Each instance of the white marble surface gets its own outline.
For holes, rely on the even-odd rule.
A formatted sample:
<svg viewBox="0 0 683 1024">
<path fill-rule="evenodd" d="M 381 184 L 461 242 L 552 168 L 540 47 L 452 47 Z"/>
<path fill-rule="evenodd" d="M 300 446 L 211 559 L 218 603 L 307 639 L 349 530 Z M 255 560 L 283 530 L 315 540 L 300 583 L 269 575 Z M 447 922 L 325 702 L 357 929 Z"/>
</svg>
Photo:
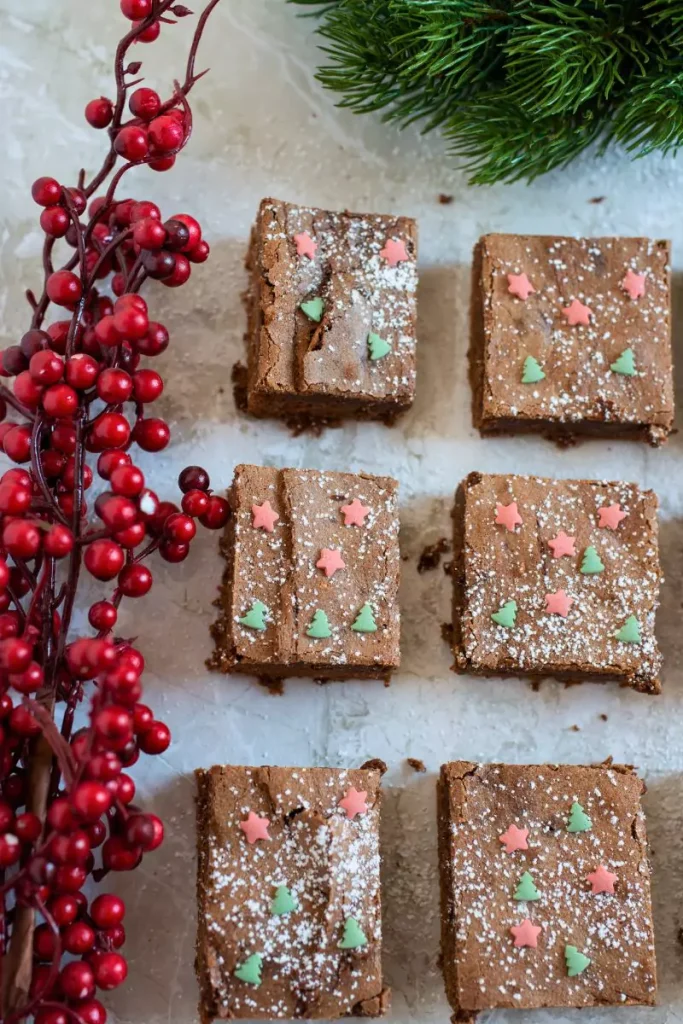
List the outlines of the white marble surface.
<svg viewBox="0 0 683 1024">
<path fill-rule="evenodd" d="M 134 874 L 113 880 L 128 902 L 130 981 L 107 1001 L 120 1024 L 188 1024 L 195 1020 L 193 767 L 214 762 L 355 765 L 374 755 L 389 763 L 384 821 L 387 977 L 394 987 L 394 1022 L 446 1022 L 448 1014 L 438 967 L 438 903 L 434 808 L 434 774 L 445 759 L 590 762 L 608 755 L 639 765 L 649 785 L 646 804 L 653 847 L 655 913 L 661 978 L 661 1005 L 658 1009 L 582 1012 L 582 1024 L 612 1021 L 655 1024 L 683 1020 L 683 949 L 676 940 L 683 917 L 683 610 L 683 442 L 679 434 L 660 452 L 638 445 L 595 443 L 562 452 L 541 439 L 482 441 L 471 428 L 465 363 L 469 260 L 474 239 L 487 230 L 597 234 L 640 233 L 674 238 L 674 265 L 683 270 L 683 164 L 655 157 L 631 164 L 618 154 L 586 159 L 529 187 L 468 188 L 438 141 L 338 111 L 312 78 L 317 56 L 311 30 L 282 0 L 222 0 L 199 58 L 212 69 L 195 94 L 195 134 L 190 148 L 170 175 L 135 172 L 135 190 L 160 202 L 166 214 L 186 210 L 201 218 L 214 255 L 182 291 L 150 290 L 152 310 L 172 328 L 172 346 L 159 362 L 168 382 L 162 408 L 174 427 L 174 443 L 161 457 L 141 459 L 151 485 L 170 497 L 178 469 L 189 461 L 206 464 L 216 487 L 226 486 L 237 461 L 388 472 L 401 480 L 404 551 L 403 667 L 389 689 L 370 683 L 328 685 L 291 681 L 283 698 L 271 697 L 250 680 L 212 676 L 203 668 L 219 571 L 215 535 L 204 535 L 181 567 L 156 566 L 153 595 L 125 613 L 147 656 L 147 699 L 174 730 L 174 742 L 166 755 L 137 766 L 139 793 L 168 823 L 168 842 Z M 449 499 L 458 480 L 472 469 L 631 478 L 658 491 L 662 501 L 662 554 L 667 580 L 658 624 L 665 657 L 664 694 L 657 699 L 598 685 L 569 689 L 548 682 L 537 695 L 524 682 L 456 678 L 439 630 L 449 611 L 449 583 L 440 571 L 417 576 L 416 559 L 424 545 L 447 532 Z M 397 429 L 352 424 L 321 437 L 292 439 L 278 423 L 255 423 L 236 416 L 230 390 L 230 366 L 241 351 L 244 246 L 258 200 L 268 194 L 322 206 L 401 212 L 420 218 L 421 255 L 419 388 L 415 408 Z M 81 118 L 85 101 L 110 89 L 110 58 L 122 23 L 116 2 L 0 0 L 0 344 L 14 343 L 28 321 L 21 290 L 36 283 L 40 240 L 29 182 L 46 172 L 72 184 L 79 165 L 98 166 L 103 141 Z M 151 84 L 165 86 L 182 70 L 187 28 L 164 29 L 164 41 L 142 51 Z M 579 1019 L 575 1012 L 499 1013 L 483 1017 L 497 1024 L 558 1024 Z M 404 763 L 408 755 L 425 759 L 429 774 L 416 774 Z M 454 195 L 452 205 L 438 205 L 440 191 Z M 675 292 L 679 309 L 682 289 L 679 271 Z"/>
</svg>

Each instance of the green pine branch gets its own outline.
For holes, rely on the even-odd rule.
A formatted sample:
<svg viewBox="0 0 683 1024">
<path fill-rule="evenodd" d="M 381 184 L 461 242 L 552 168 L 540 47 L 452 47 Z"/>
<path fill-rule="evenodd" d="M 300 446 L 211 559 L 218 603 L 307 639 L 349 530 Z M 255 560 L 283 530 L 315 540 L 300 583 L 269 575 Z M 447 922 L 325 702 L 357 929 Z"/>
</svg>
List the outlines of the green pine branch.
<svg viewBox="0 0 683 1024">
<path fill-rule="evenodd" d="M 619 142 L 635 157 L 654 151 L 675 152 L 683 143 L 683 0 L 489 0 L 289 0 L 319 17 L 318 31 L 326 61 L 316 76 L 325 87 L 341 95 L 339 104 L 358 113 L 381 111 L 383 118 L 405 126 L 418 120 L 426 132 L 439 128 L 448 139 L 453 153 L 465 161 L 474 183 L 489 184 L 499 181 L 530 180 L 554 168 L 566 166 L 590 144 Z"/>
</svg>

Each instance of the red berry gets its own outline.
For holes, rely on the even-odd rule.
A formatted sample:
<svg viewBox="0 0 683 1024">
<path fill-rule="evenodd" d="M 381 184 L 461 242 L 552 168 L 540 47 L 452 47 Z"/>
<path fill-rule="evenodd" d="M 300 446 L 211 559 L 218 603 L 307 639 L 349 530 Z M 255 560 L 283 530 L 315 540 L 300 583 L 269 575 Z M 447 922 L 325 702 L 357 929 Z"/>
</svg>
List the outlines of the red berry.
<svg viewBox="0 0 683 1024">
<path fill-rule="evenodd" d="M 169 563 L 176 564 L 181 562 L 187 558 L 190 548 L 188 543 L 172 542 L 164 539 L 159 546 L 159 552 L 162 558 Z"/>
<path fill-rule="evenodd" d="M 146 404 L 153 402 L 162 394 L 164 386 L 162 377 L 155 371 L 150 369 L 141 369 L 136 372 L 133 377 L 133 394 L 136 401 Z"/>
<path fill-rule="evenodd" d="M 106 828 L 102 821 L 98 821 L 86 826 L 86 831 L 89 837 L 92 849 L 99 847 L 106 837 Z"/>
<path fill-rule="evenodd" d="M 183 493 L 193 490 L 207 491 L 210 486 L 210 479 L 208 473 L 201 466 L 188 466 L 180 472 L 178 479 L 178 485 Z"/>
<path fill-rule="evenodd" d="M 147 313 L 131 305 L 119 309 L 115 309 L 114 318 L 114 323 L 116 328 L 120 335 L 130 341 L 136 341 L 145 336 L 149 327 L 149 322 Z M 118 301 L 120 302 L 126 296 L 122 296 Z"/>
<path fill-rule="evenodd" d="M 71 198 L 72 203 L 79 216 L 85 211 L 87 204 L 87 200 L 84 192 L 80 189 L 73 187 L 69 187 L 67 190 Z"/>
<path fill-rule="evenodd" d="M 150 43 L 154 41 L 158 38 L 161 29 L 161 25 L 159 21 L 155 21 L 137 35 L 136 41 L 144 43 Z M 135 22 L 133 27 L 137 29 L 140 26 L 141 22 Z"/>
<path fill-rule="evenodd" d="M 195 518 L 205 514 L 208 510 L 209 506 L 209 496 L 204 491 L 195 489 L 189 491 L 183 495 L 181 505 L 183 512 Z"/>
<path fill-rule="evenodd" d="M 126 959 L 117 952 L 97 953 L 92 959 L 92 965 L 96 983 L 99 988 L 107 991 L 116 988 L 126 979 L 128 970 Z"/>
<path fill-rule="evenodd" d="M 99 342 L 106 347 L 115 347 L 121 343 L 121 337 L 116 327 L 113 314 L 108 314 L 101 318 L 95 326 L 95 334 Z"/>
<path fill-rule="evenodd" d="M 140 749 L 145 753 L 151 755 L 155 755 L 163 753 L 168 747 L 170 743 L 171 737 L 170 731 L 166 725 L 162 722 L 154 720 L 150 725 L 140 736 L 138 741 Z"/>
<path fill-rule="evenodd" d="M 230 517 L 230 508 L 228 502 L 224 499 L 215 495 L 211 495 L 209 501 L 209 507 L 206 513 L 200 517 L 200 522 L 206 527 L 210 529 L 220 529 L 225 526 Z"/>
<path fill-rule="evenodd" d="M 18 374 L 14 383 L 14 393 L 17 399 L 30 409 L 34 410 L 39 406 L 43 392 L 42 388 L 38 386 L 28 370 L 25 370 Z"/>
<path fill-rule="evenodd" d="M 114 469 L 121 465 L 127 465 L 131 464 L 131 458 L 127 453 L 116 450 L 111 450 L 103 453 L 99 456 L 97 465 L 98 473 L 103 479 L 109 480 Z"/>
<path fill-rule="evenodd" d="M 31 503 L 31 494 L 30 489 L 11 484 L 0 484 L 0 512 L 14 516 L 21 516 L 27 512 Z M 9 573 L 7 573 L 7 581 L 1 586 L 6 587 L 9 577 Z"/>
<path fill-rule="evenodd" d="M 119 871 L 133 870 L 139 864 L 143 853 L 137 848 L 130 849 L 121 836 L 110 836 L 105 842 L 102 848 L 102 857 L 103 865 L 110 870 Z"/>
<path fill-rule="evenodd" d="M 146 87 L 142 87 L 135 90 L 131 95 L 129 99 L 129 109 L 134 116 L 145 121 L 150 121 L 157 115 L 161 107 L 161 100 L 157 92 L 152 89 Z"/>
<path fill-rule="evenodd" d="M 76 391 L 67 384 L 56 384 L 46 389 L 42 398 L 43 406 L 47 415 L 56 418 L 64 418 L 72 415 L 78 409 L 79 401 Z"/>
<path fill-rule="evenodd" d="M 139 420 L 136 424 L 134 430 L 134 440 L 142 450 L 150 452 L 157 452 L 163 450 L 168 444 L 170 440 L 170 431 L 166 422 L 158 418 L 150 418 Z"/>
<path fill-rule="evenodd" d="M 96 926 L 101 929 L 106 929 L 114 927 L 123 921 L 125 913 L 125 905 L 123 899 L 113 894 L 105 893 L 96 897 L 91 906 L 90 910 L 90 914 Z"/>
<path fill-rule="evenodd" d="M 64 373 L 64 362 L 53 352 L 49 350 L 42 350 L 37 352 L 31 357 L 29 365 L 29 371 L 32 378 L 39 384 L 43 386 L 51 385 L 57 383 L 62 377 Z"/>
<path fill-rule="evenodd" d="M 160 280 L 171 275 L 175 268 L 175 259 L 174 254 L 163 249 L 154 251 L 146 250 L 142 251 L 142 264 L 148 276 L 156 280 Z"/>
<path fill-rule="evenodd" d="M 71 223 L 69 214 L 63 207 L 56 205 L 47 208 L 42 211 L 40 217 L 40 225 L 43 231 L 48 235 L 55 238 L 62 238 L 67 232 Z"/>
<path fill-rule="evenodd" d="M 138 703 L 133 710 L 133 721 L 136 734 L 143 732 L 153 724 L 154 720 L 153 714 L 150 708 L 146 705 Z"/>
<path fill-rule="evenodd" d="M 58 559 L 64 557 L 70 553 L 74 545 L 74 538 L 71 530 L 60 524 L 55 524 L 49 530 L 44 540 L 44 551 L 50 556 Z"/>
<path fill-rule="evenodd" d="M 0 869 L 7 868 L 18 861 L 21 853 L 21 844 L 17 836 L 11 833 L 0 835 Z"/>
<path fill-rule="evenodd" d="M 193 519 L 189 516 L 182 513 L 176 513 L 168 517 L 164 525 L 164 532 L 169 541 L 187 544 L 193 539 L 196 533 L 196 526 Z"/>
<path fill-rule="evenodd" d="M 48 207 L 57 204 L 61 197 L 61 187 L 55 179 L 50 177 L 42 177 L 35 180 L 31 188 L 32 199 L 40 206 Z"/>
<path fill-rule="evenodd" d="M 121 761 L 113 751 L 106 751 L 92 757 L 86 766 L 86 773 L 88 777 L 98 781 L 107 782 L 114 780 L 120 775 L 122 768 Z M 126 712 L 128 716 L 127 719 L 128 731 L 123 735 L 130 735 L 130 715 Z"/>
<path fill-rule="evenodd" d="M 74 456 L 69 456 L 64 465 L 61 477 L 61 482 L 66 489 L 70 491 L 74 490 L 76 486 L 76 461 Z M 93 479 L 92 469 L 85 463 L 81 466 L 82 474 L 82 483 L 85 490 L 91 486 Z"/>
<path fill-rule="evenodd" d="M 47 280 L 46 287 L 48 298 L 57 305 L 66 306 L 73 306 L 80 300 L 82 293 L 82 287 L 80 279 L 70 271 L 60 270 L 50 274 Z"/>
<path fill-rule="evenodd" d="M 70 321 L 64 320 L 52 324 L 47 327 L 46 332 L 50 338 L 50 347 L 55 351 L 61 354 L 65 353 L 67 338 L 70 326 Z"/>
<path fill-rule="evenodd" d="M 27 811 L 17 816 L 14 828 L 14 832 L 22 843 L 33 843 L 40 837 L 42 830 L 42 824 L 40 819 L 36 814 Z"/>
<path fill-rule="evenodd" d="M 136 223 L 140 220 L 151 217 L 152 219 L 161 220 L 161 213 L 159 207 L 150 201 L 141 201 L 133 204 L 131 209 L 130 220 L 132 224 Z"/>
<path fill-rule="evenodd" d="M 183 141 L 184 135 L 184 127 L 170 115 L 162 115 L 153 119 L 149 126 L 149 138 L 156 151 L 161 154 L 169 153 L 179 148 Z"/>
<path fill-rule="evenodd" d="M 102 495 L 97 499 L 96 511 L 107 527 L 113 530 L 124 530 L 133 524 L 138 519 L 138 510 L 134 503 L 127 498 L 116 495 Z"/>
<path fill-rule="evenodd" d="M 69 863 L 58 866 L 54 881 L 55 887 L 59 892 L 78 892 L 83 885 L 87 876 L 87 873 L 84 867 L 78 864 Z"/>
<path fill-rule="evenodd" d="M 99 415 L 91 427 L 91 436 L 98 449 L 120 448 L 127 444 L 131 433 L 129 423 L 121 413 L 110 412 Z"/>
<path fill-rule="evenodd" d="M 195 249 L 201 240 L 201 228 L 197 220 L 188 214 L 175 214 L 172 219 L 185 225 L 188 230 L 188 242 L 183 246 L 181 251 L 186 252 L 190 252 Z"/>
<path fill-rule="evenodd" d="M 111 803 L 111 795 L 105 786 L 98 782 L 92 781 L 86 781 L 78 784 L 70 795 L 71 804 L 75 812 L 81 816 L 85 821 L 96 821 L 108 810 Z"/>
<path fill-rule="evenodd" d="M 47 812 L 47 821 L 49 826 L 59 832 L 68 833 L 74 831 L 77 827 L 77 823 L 70 805 L 65 797 L 58 797 L 52 802 Z"/>
<path fill-rule="evenodd" d="M 78 955 L 82 955 L 93 949 L 95 944 L 95 931 L 86 923 L 82 921 L 78 921 L 69 926 L 63 934 L 62 939 L 65 950 L 70 953 Z"/>
<path fill-rule="evenodd" d="M 175 253 L 175 266 L 172 274 L 162 279 L 162 283 L 168 287 L 178 287 L 186 283 L 191 274 L 191 265 L 187 257 L 180 253 Z"/>
<path fill-rule="evenodd" d="M 120 129 L 116 136 L 114 143 L 114 150 L 125 159 L 133 163 L 141 162 L 147 157 L 149 150 L 149 145 L 146 131 L 142 128 L 134 125 L 129 125 Z"/>
<path fill-rule="evenodd" d="M 50 438 L 50 442 L 53 448 L 69 456 L 74 454 L 76 445 L 76 434 L 75 429 L 72 424 L 68 422 L 54 424 Z"/>
<path fill-rule="evenodd" d="M 96 359 L 91 356 L 84 353 L 76 353 L 66 361 L 65 374 L 67 383 L 72 387 L 80 390 L 84 390 L 92 386 L 97 379 L 99 371 L 99 364 Z"/>
<path fill-rule="evenodd" d="M 163 840 L 164 834 L 163 824 L 157 816 L 150 814 L 143 814 L 137 813 L 131 815 L 126 822 L 125 833 L 126 841 L 131 845 L 138 846 L 146 852 L 150 852 L 157 848 Z"/>
<path fill-rule="evenodd" d="M 24 694 L 29 694 L 37 692 L 43 684 L 44 680 L 44 673 L 42 667 L 37 662 L 32 661 L 24 672 L 16 674 L 10 672 L 9 679 L 9 684 L 15 689 Z"/>
<path fill-rule="evenodd" d="M 133 236 L 135 242 L 141 249 L 154 250 L 162 248 L 166 239 L 166 230 L 160 222 L 151 218 L 140 220 L 135 224 Z"/>
<path fill-rule="evenodd" d="M 118 578 L 118 587 L 122 594 L 127 597 L 134 598 L 145 596 L 151 588 L 153 580 L 150 570 L 144 565 L 138 563 L 130 565 L 124 567 L 121 571 Z"/>
<path fill-rule="evenodd" d="M 102 129 L 106 127 L 111 123 L 114 111 L 112 102 L 108 99 L 104 97 L 100 97 L 91 101 L 86 105 L 85 112 L 86 119 L 91 126 L 97 129 Z"/>
<path fill-rule="evenodd" d="M 29 521 L 16 519 L 11 521 L 5 525 L 2 536 L 3 543 L 11 555 L 26 559 L 33 558 L 39 552 L 41 541 L 40 531 Z"/>
<path fill-rule="evenodd" d="M 153 357 L 160 354 L 165 351 L 169 343 L 169 335 L 164 325 L 156 322 L 150 322 L 147 333 L 144 338 L 140 339 L 136 342 L 136 349 L 142 355 L 149 357 Z"/>
<path fill-rule="evenodd" d="M 33 939 L 33 948 L 35 956 L 39 961 L 48 962 L 52 960 L 56 949 L 56 937 L 48 924 L 44 923 L 35 928 Z"/>
<path fill-rule="evenodd" d="M 97 394 L 104 402 L 112 404 L 119 404 L 127 401 L 133 391 L 133 382 L 129 374 L 120 369 L 108 368 L 101 372 L 97 380 Z"/>
<path fill-rule="evenodd" d="M 113 492 L 118 495 L 122 495 L 129 498 L 137 497 L 144 488 L 144 475 L 138 468 L 132 465 L 122 465 L 114 469 L 110 477 L 110 481 Z M 0 496 L 2 492 L 2 488 L 0 485 Z"/>
<path fill-rule="evenodd" d="M 116 798 L 122 803 L 127 806 L 131 803 L 135 795 L 135 784 L 132 778 L 125 773 L 121 773 L 117 781 Z"/>
<path fill-rule="evenodd" d="M 128 738 L 132 732 L 132 720 L 131 715 L 127 708 L 115 705 L 109 705 L 99 711 L 95 717 L 94 726 L 99 736 L 104 738 L 117 740 L 124 737 Z"/>
<path fill-rule="evenodd" d="M 106 1024 L 107 1018 L 107 1014 L 103 1005 L 98 1000 L 93 999 L 78 1003 L 73 1006 L 79 1020 L 84 1024 Z"/>
<path fill-rule="evenodd" d="M 106 581 L 113 579 L 122 569 L 125 558 L 122 548 L 112 540 L 100 539 L 92 542 L 86 549 L 84 559 L 86 567 L 91 574 L 99 580 Z"/>
<path fill-rule="evenodd" d="M 59 976 L 59 984 L 65 996 L 71 1000 L 78 1000 L 91 999 L 95 991 L 95 977 L 92 969 L 89 964 L 84 961 L 73 961 L 65 965 L 62 969 Z"/>
<path fill-rule="evenodd" d="M 147 18 L 152 10 L 152 0 L 120 0 L 120 6 L 123 14 L 132 21 L 143 20 Z"/>
<path fill-rule="evenodd" d="M 10 580 L 10 571 L 6 561 L 0 558 L 0 589 L 6 588 Z M 10 619 L 10 616 L 0 616 L 0 622 L 4 623 L 5 621 Z M 15 616 L 11 616 L 11 619 L 16 622 Z M 0 486 L 0 494 L 4 488 Z M 2 634 L 0 632 L 0 638 L 2 638 Z M 8 487 L 12 485 L 5 485 Z"/>
<path fill-rule="evenodd" d="M 0 664 L 5 671 L 9 673 L 23 673 L 30 665 L 33 653 L 33 647 L 27 640 L 17 637 L 4 639 L 0 644 Z"/>
<path fill-rule="evenodd" d="M 145 538 L 145 527 L 143 522 L 139 521 L 134 523 L 129 527 L 123 530 L 116 531 L 113 536 L 115 541 L 127 550 L 137 547 Z"/>
<path fill-rule="evenodd" d="M 193 263 L 199 264 L 203 263 L 209 258 L 210 252 L 209 244 L 202 239 L 194 249 L 187 253 L 188 259 Z"/>
<path fill-rule="evenodd" d="M 107 601 L 100 601 L 93 604 L 89 611 L 88 619 L 91 626 L 98 631 L 109 630 L 113 629 L 116 623 L 118 614 L 115 606 Z"/>
</svg>

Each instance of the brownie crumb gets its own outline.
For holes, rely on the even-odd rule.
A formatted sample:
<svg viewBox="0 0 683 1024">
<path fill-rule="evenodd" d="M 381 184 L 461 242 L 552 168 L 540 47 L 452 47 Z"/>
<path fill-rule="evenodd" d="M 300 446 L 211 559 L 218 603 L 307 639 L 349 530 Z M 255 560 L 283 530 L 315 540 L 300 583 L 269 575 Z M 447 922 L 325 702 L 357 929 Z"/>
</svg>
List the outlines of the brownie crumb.
<svg viewBox="0 0 683 1024">
<path fill-rule="evenodd" d="M 683 945 L 683 927 L 682 927 L 678 929 L 677 934 L 677 941 L 682 947 Z"/>
<path fill-rule="evenodd" d="M 454 632 L 453 623 L 442 623 L 441 630 L 441 634 L 444 641 L 450 645 L 453 643 Z"/>
<path fill-rule="evenodd" d="M 247 368 L 241 362 L 237 362 L 232 366 L 231 377 L 235 406 L 240 413 L 247 413 Z"/>
<path fill-rule="evenodd" d="M 423 761 L 417 758 L 410 757 L 406 759 L 408 765 L 413 768 L 415 772 L 422 773 L 426 773 L 427 769 Z"/>
<path fill-rule="evenodd" d="M 361 770 L 368 771 L 378 771 L 382 776 L 386 773 L 388 769 L 386 762 L 379 758 L 373 758 L 368 760 L 361 765 Z"/>
<path fill-rule="evenodd" d="M 439 204 L 444 205 L 450 205 L 453 201 L 454 198 L 452 194 L 440 193 L 438 196 L 438 200 Z"/>
<path fill-rule="evenodd" d="M 589 203 L 595 204 L 599 204 L 605 201 L 606 197 L 607 196 L 596 196 L 598 197 L 593 197 L 589 199 Z"/>
<path fill-rule="evenodd" d="M 579 726 L 575 724 L 574 724 L 569 727 L 569 731 L 576 732 L 577 732 L 581 731 Z"/>
<path fill-rule="evenodd" d="M 600 713 L 599 718 L 603 721 L 607 721 L 608 719 L 608 715 L 604 713 Z"/>
<path fill-rule="evenodd" d="M 529 685 L 533 692 L 539 692 L 541 688 L 542 683 L 542 679 L 534 679 L 529 680 Z"/>
<path fill-rule="evenodd" d="M 449 541 L 445 536 L 435 542 L 425 547 L 422 552 L 418 561 L 417 570 L 420 574 L 437 568 L 444 554 L 450 553 L 451 549 L 451 545 Z"/>
</svg>

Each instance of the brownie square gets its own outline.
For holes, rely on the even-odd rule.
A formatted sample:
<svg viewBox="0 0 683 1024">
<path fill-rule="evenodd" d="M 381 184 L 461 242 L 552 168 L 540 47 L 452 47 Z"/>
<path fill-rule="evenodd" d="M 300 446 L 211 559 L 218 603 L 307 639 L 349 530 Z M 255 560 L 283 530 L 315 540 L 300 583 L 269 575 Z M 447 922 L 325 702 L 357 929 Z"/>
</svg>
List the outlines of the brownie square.
<svg viewBox="0 0 683 1024">
<path fill-rule="evenodd" d="M 442 902 L 442 961 L 448 998 L 458 1021 L 470 1021 L 478 1011 L 497 1008 L 520 1008 L 652 1005 L 656 1000 L 656 971 L 645 822 L 639 799 L 645 786 L 630 767 L 607 763 L 597 766 L 475 764 L 459 761 L 442 766 L 438 789 L 439 851 Z"/>
<path fill-rule="evenodd" d="M 400 619 L 398 601 L 400 565 L 397 483 L 392 478 L 355 474 L 239 465 L 228 495 L 232 513 L 222 548 L 227 563 L 220 600 L 221 613 L 213 632 L 217 649 L 211 665 L 223 671 L 253 674 L 266 678 L 305 676 L 328 679 L 387 678 L 399 664 Z"/>
<path fill-rule="evenodd" d="M 577 435 L 642 439 L 659 446 L 672 430 L 674 412 L 671 334 L 670 261 L 669 243 L 642 238 L 578 238 L 491 234 L 478 241 L 474 255 L 470 360 L 474 424 L 484 434 L 536 431 L 568 443 Z"/>
<path fill-rule="evenodd" d="M 265 198 L 260 206 L 246 261 L 251 280 L 247 296 L 247 410 L 256 416 L 323 421 L 347 418 L 392 419 L 412 404 L 415 384 L 416 274 L 417 226 L 411 218 L 319 210 Z"/>
<path fill-rule="evenodd" d="M 196 967 L 200 988 L 200 1017 L 203 1023 L 217 1019 L 336 1018 L 347 1015 L 378 1016 L 388 1008 L 389 994 L 382 985 L 379 823 L 381 770 L 374 768 L 347 771 L 334 769 L 218 766 L 196 772 L 198 787 L 198 930 Z"/>
<path fill-rule="evenodd" d="M 582 480 L 553 480 L 534 477 L 472 473 L 457 490 L 454 512 L 454 646 L 456 671 L 488 675 L 516 675 L 539 679 L 550 676 L 569 681 L 615 681 L 646 693 L 660 693 L 659 673 L 661 658 L 655 635 L 655 618 L 661 578 L 658 552 L 657 497 L 631 483 Z"/>
</svg>

